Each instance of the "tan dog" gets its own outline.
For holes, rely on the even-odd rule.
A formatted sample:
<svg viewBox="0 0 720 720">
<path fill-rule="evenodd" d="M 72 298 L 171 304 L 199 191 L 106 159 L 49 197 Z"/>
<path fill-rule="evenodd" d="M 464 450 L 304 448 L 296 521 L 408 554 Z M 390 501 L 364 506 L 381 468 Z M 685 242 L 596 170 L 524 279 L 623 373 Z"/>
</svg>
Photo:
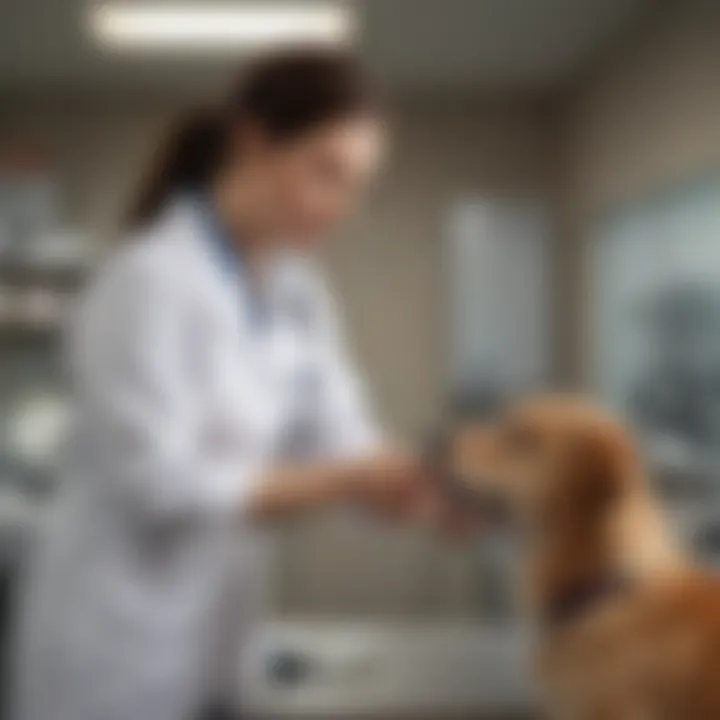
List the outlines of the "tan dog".
<svg viewBox="0 0 720 720">
<path fill-rule="evenodd" d="M 692 568 L 675 549 L 627 432 L 618 424 L 589 404 L 574 399 L 546 398 L 523 403 L 495 425 L 465 428 L 452 441 L 450 458 L 455 472 L 467 488 L 505 503 L 525 543 L 525 576 L 528 608 L 538 623 L 537 672 L 550 717 L 566 720 L 720 720 L 720 580 Z"/>
</svg>

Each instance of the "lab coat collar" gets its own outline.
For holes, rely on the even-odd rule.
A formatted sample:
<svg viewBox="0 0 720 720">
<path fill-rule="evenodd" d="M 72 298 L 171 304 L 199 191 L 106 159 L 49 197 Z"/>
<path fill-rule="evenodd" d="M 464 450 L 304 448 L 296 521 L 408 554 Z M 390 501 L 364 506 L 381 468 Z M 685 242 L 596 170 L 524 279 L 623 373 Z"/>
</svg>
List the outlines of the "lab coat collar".
<svg viewBox="0 0 720 720">
<path fill-rule="evenodd" d="M 262 297 L 256 292 L 252 293 L 243 265 L 242 256 L 235 247 L 210 206 L 203 206 L 201 196 L 178 196 L 158 219 L 156 227 L 184 248 L 184 261 L 203 285 L 205 291 L 213 293 L 244 332 L 251 334 L 267 328 L 273 317 L 279 314 L 289 318 L 305 330 L 313 325 L 312 292 L 308 285 L 307 261 L 289 252 L 277 258 L 269 273 Z M 261 307 L 260 313 L 255 305 L 258 301 Z"/>
<path fill-rule="evenodd" d="M 231 277 L 236 279 L 244 273 L 243 263 L 240 251 L 236 243 L 232 240 L 230 232 L 216 210 L 211 197 L 206 193 L 199 193 L 187 197 L 188 203 L 197 216 L 198 223 L 201 227 L 216 261 L 223 271 Z"/>
<path fill-rule="evenodd" d="M 177 248 L 178 272 L 182 272 L 189 282 L 197 285 L 201 290 L 218 308 L 222 308 L 229 323 L 234 323 L 235 327 L 242 326 L 246 321 L 242 308 L 242 304 L 236 275 L 231 275 L 219 262 L 208 241 L 206 230 L 201 222 L 196 208 L 188 196 L 180 196 L 170 202 L 149 230 L 165 238 Z"/>
<path fill-rule="evenodd" d="M 197 193 L 180 198 L 177 203 L 181 209 L 181 213 L 192 225 L 193 231 L 211 262 L 215 275 L 221 274 L 223 282 L 231 288 L 237 306 L 242 310 L 249 329 L 256 331 L 267 330 L 270 321 L 272 293 L 272 276 L 268 280 L 267 287 L 260 289 L 252 285 L 243 262 L 242 254 L 223 221 L 215 209 L 211 198 L 206 194 Z"/>
</svg>

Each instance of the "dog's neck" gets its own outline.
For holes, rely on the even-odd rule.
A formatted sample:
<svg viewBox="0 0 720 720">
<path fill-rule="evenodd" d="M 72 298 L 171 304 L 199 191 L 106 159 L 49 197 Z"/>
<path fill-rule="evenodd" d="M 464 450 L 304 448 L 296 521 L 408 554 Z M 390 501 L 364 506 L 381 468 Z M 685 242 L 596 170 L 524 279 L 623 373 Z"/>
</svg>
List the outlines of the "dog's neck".
<svg viewBox="0 0 720 720">
<path fill-rule="evenodd" d="M 667 529 L 658 505 L 644 486 L 618 501 L 616 508 L 597 524 L 587 523 L 572 524 L 559 532 L 548 542 L 530 549 L 530 559 L 527 578 L 530 589 L 531 613 L 541 622 L 570 619 L 593 610 L 595 606 L 630 588 L 677 572 L 682 566 L 682 559 Z"/>
</svg>

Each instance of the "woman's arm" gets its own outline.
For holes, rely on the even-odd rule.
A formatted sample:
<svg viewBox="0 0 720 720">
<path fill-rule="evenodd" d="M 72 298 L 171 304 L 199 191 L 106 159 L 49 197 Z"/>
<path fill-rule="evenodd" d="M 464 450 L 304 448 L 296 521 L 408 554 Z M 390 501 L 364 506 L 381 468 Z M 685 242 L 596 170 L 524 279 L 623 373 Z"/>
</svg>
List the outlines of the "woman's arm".
<svg viewBox="0 0 720 720">
<path fill-rule="evenodd" d="M 409 509 L 417 494 L 421 475 L 420 468 L 411 457 L 399 452 L 388 451 L 365 459 L 292 466 L 272 470 L 262 476 L 242 506 L 242 512 L 255 520 L 271 520 L 331 504 L 353 503 L 368 506 L 374 511 L 395 514 Z"/>
</svg>

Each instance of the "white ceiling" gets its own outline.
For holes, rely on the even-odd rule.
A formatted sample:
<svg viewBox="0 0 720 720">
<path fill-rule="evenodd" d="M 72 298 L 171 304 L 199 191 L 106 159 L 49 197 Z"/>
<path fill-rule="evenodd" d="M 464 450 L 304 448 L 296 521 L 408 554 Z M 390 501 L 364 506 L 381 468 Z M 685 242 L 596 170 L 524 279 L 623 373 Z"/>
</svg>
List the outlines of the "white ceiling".
<svg viewBox="0 0 720 720">
<path fill-rule="evenodd" d="M 370 65 L 392 86 L 419 88 L 546 88 L 564 83 L 589 62 L 618 33 L 633 23 L 649 6 L 653 0 L 357 0 L 361 26 L 360 48 Z M 105 87 L 206 87 L 222 81 L 230 69 L 237 67 L 242 57 L 155 56 L 133 57 L 100 51 L 83 30 L 83 8 L 88 0 L 0 0 L 0 88 L 23 88 L 52 85 L 87 85 Z"/>
</svg>

